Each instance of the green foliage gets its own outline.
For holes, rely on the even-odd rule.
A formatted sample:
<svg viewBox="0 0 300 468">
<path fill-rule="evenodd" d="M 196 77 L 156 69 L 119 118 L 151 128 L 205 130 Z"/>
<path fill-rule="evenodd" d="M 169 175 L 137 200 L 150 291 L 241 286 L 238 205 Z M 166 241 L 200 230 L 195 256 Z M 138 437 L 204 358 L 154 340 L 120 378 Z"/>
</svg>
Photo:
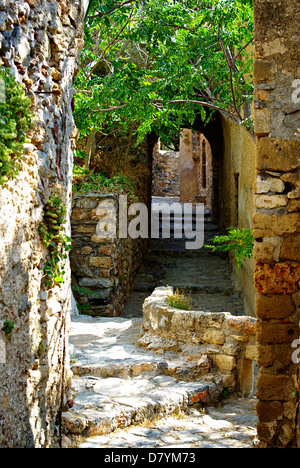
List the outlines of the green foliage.
<svg viewBox="0 0 300 468">
<path fill-rule="evenodd" d="M 11 338 L 14 330 L 15 324 L 14 322 L 10 320 L 6 317 L 4 317 L 4 324 L 2 328 L 2 331 L 7 335 L 9 339 Z"/>
<path fill-rule="evenodd" d="M 45 207 L 44 221 L 39 228 L 40 237 L 44 245 L 49 251 L 50 256 L 49 257 L 44 268 L 46 279 L 46 285 L 50 287 L 59 284 L 63 283 L 65 271 L 64 268 L 64 262 L 67 258 L 67 252 L 72 249 L 71 239 L 63 234 L 67 210 L 61 199 L 55 195 L 52 195 L 48 201 Z"/>
<path fill-rule="evenodd" d="M 134 121 L 140 141 L 153 130 L 167 143 L 179 137 L 179 127 L 191 125 L 199 114 L 204 122 L 212 116 L 204 109 L 220 109 L 231 114 L 240 123 L 244 122 L 242 108 L 252 100 L 253 89 L 252 78 L 253 54 L 249 49 L 253 36 L 253 6 L 251 1 L 239 0 L 168 0 L 135 0 L 115 3 L 111 0 L 95 0 L 90 10 L 85 31 L 86 45 L 83 51 L 81 67 L 75 83 L 77 90 L 75 115 L 76 123 L 82 135 L 88 135 L 92 129 L 101 130 L 104 125 L 107 130 L 117 125 L 126 131 Z"/>
<path fill-rule="evenodd" d="M 123 175 L 114 176 L 111 179 L 107 177 L 100 173 L 95 174 L 90 171 L 85 166 L 81 167 L 74 163 L 74 177 L 73 192 L 85 194 L 91 192 L 105 192 L 109 191 L 123 195 L 127 195 L 129 200 L 133 201 L 137 199 L 134 194 L 134 188 L 130 181 Z"/>
<path fill-rule="evenodd" d="M 0 186 L 4 186 L 8 180 L 16 177 L 20 169 L 20 162 L 23 152 L 24 144 L 26 141 L 26 134 L 31 125 L 32 113 L 30 112 L 31 102 L 29 98 L 25 95 L 24 87 L 17 82 L 8 69 L 0 69 L 0 147 Z"/>
<path fill-rule="evenodd" d="M 226 252 L 232 252 L 237 263 L 237 271 L 242 268 L 247 258 L 252 258 L 253 254 L 254 240 L 252 230 L 233 228 L 228 228 L 228 235 L 217 236 L 210 240 L 214 245 L 206 245 L 205 247 L 211 248 L 213 252 L 217 251 Z"/>
<path fill-rule="evenodd" d="M 175 308 L 182 310 L 191 310 L 191 298 L 186 296 L 183 292 L 180 292 L 177 288 L 176 290 L 172 295 L 168 296 L 166 300 L 168 305 Z"/>
</svg>

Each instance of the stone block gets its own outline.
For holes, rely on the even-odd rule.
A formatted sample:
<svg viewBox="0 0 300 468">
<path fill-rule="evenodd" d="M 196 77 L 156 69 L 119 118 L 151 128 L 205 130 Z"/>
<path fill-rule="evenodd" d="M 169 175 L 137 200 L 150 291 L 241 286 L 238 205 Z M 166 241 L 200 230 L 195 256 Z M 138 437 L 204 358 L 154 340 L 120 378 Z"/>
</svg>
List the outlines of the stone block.
<svg viewBox="0 0 300 468">
<path fill-rule="evenodd" d="M 89 262 L 90 266 L 97 267 L 101 268 L 108 269 L 112 267 L 112 263 L 111 258 L 103 257 L 90 257 L 90 258 Z"/>
<path fill-rule="evenodd" d="M 261 344 L 269 344 L 292 343 L 299 335 L 299 327 L 297 327 L 291 323 L 284 323 L 276 322 L 278 323 L 261 322 L 257 322 L 257 341 Z"/>
<path fill-rule="evenodd" d="M 283 417 L 283 405 L 281 402 L 277 401 L 271 401 L 273 402 L 265 401 L 259 401 L 256 406 L 257 412 L 258 417 L 260 421 L 268 422 L 276 420 L 281 420 Z"/>
<path fill-rule="evenodd" d="M 95 232 L 95 226 L 91 225 L 81 225 L 77 227 L 77 233 L 83 233 L 81 234 L 87 233 L 91 233 Z"/>
<path fill-rule="evenodd" d="M 254 185 L 255 193 L 260 194 L 266 193 L 270 192 L 281 193 L 285 190 L 285 186 L 284 181 L 280 179 L 259 174 L 257 177 Z"/>
<path fill-rule="evenodd" d="M 204 334 L 203 339 L 203 341 L 207 343 L 219 345 L 223 345 L 225 342 L 226 338 L 224 332 L 216 330 L 209 330 Z"/>
<path fill-rule="evenodd" d="M 279 237 L 272 237 L 270 238 L 264 238 L 263 242 L 255 242 L 254 247 L 253 255 L 254 259 L 257 263 L 270 263 L 279 262 L 280 258 L 280 251 L 282 243 L 282 239 Z"/>
<path fill-rule="evenodd" d="M 259 212 L 256 212 L 253 217 L 253 223 L 255 231 L 259 231 L 261 237 L 269 237 L 267 238 L 278 236 L 280 237 L 284 235 L 298 233 L 300 224 L 300 213 L 291 213 L 279 216 L 277 215 L 271 215 Z M 258 238 L 257 234 L 255 237 Z"/>
<path fill-rule="evenodd" d="M 278 375 L 264 374 L 260 373 L 258 377 L 257 382 L 257 398 L 264 401 L 291 401 L 291 388 L 295 388 L 292 379 L 292 378 L 286 375 Z"/>
<path fill-rule="evenodd" d="M 279 320 L 288 317 L 294 313 L 295 309 L 295 305 L 291 296 L 289 295 L 268 295 L 256 294 L 255 299 L 255 304 L 257 317 L 264 320 L 275 319 Z"/>
<path fill-rule="evenodd" d="M 112 284 L 111 285 L 111 280 L 107 279 L 93 278 L 81 278 L 79 281 L 79 286 L 82 287 L 101 288 L 110 288 Z"/>
<path fill-rule="evenodd" d="M 257 347 L 258 346 L 249 344 L 246 348 L 245 353 L 245 359 L 253 361 L 256 361 L 257 359 Z"/>
<path fill-rule="evenodd" d="M 115 250 L 115 246 L 113 245 L 103 245 L 99 247 L 98 251 L 99 255 L 101 255 L 110 256 L 113 252 Z"/>
<path fill-rule="evenodd" d="M 92 253 L 92 248 L 91 248 L 87 246 L 85 248 L 84 246 L 81 250 L 81 254 L 84 255 L 88 255 Z"/>
<path fill-rule="evenodd" d="M 263 82 L 267 82 L 275 73 L 277 68 L 273 61 L 264 60 L 260 59 L 261 60 L 257 59 L 256 61 L 255 59 L 254 70 L 254 75 L 255 81 L 256 83 Z"/>
<path fill-rule="evenodd" d="M 287 206 L 288 202 L 288 198 L 286 196 L 282 195 L 258 195 L 254 196 L 254 206 L 259 209 L 273 209 Z"/>
<path fill-rule="evenodd" d="M 261 108 L 259 109 L 255 108 L 255 113 L 254 111 L 255 116 L 254 123 L 254 130 L 257 136 L 258 135 L 267 135 L 270 133 L 271 129 L 270 125 L 271 121 L 270 115 L 270 111 L 267 107 L 265 108 Z"/>
<path fill-rule="evenodd" d="M 264 137 L 257 140 L 256 170 L 262 170 L 289 172 L 300 167 L 299 157 L 300 151 L 300 142 L 296 140 L 286 140 Z"/>
<path fill-rule="evenodd" d="M 290 212 L 299 212 L 300 210 L 300 199 L 290 199 L 287 206 L 287 211 Z"/>
<path fill-rule="evenodd" d="M 221 372 L 231 372 L 236 366 L 236 362 L 235 358 L 231 356 L 223 355 L 220 354 L 216 356 L 215 361 L 218 368 Z"/>
<path fill-rule="evenodd" d="M 231 317 L 228 321 L 229 326 L 240 332 L 241 334 L 254 335 L 256 334 L 256 319 L 251 317 L 245 316 L 243 317 Z"/>
<path fill-rule="evenodd" d="M 273 365 L 276 359 L 275 349 L 275 345 L 262 345 L 259 343 L 257 354 L 257 363 L 260 368 L 269 367 Z"/>
<path fill-rule="evenodd" d="M 261 422 L 259 421 L 257 425 L 257 434 L 260 441 L 260 444 L 261 448 L 268 448 L 274 446 L 274 443 L 278 430 L 279 423 L 277 421 L 269 422 Z"/>
<path fill-rule="evenodd" d="M 114 238 L 109 236 L 105 237 L 96 235 L 93 235 L 91 238 L 91 242 L 99 244 L 102 244 L 110 242 L 114 242 L 115 240 Z"/>
<path fill-rule="evenodd" d="M 292 294 L 298 291 L 298 283 L 300 280 L 300 265 L 291 263 L 279 263 L 274 265 L 261 264 L 257 264 L 255 268 L 255 285 L 259 294 Z"/>
<path fill-rule="evenodd" d="M 79 210 L 73 210 L 72 213 L 72 220 L 83 220 L 90 219 L 90 213 L 85 211 Z"/>
<path fill-rule="evenodd" d="M 280 255 L 281 260 L 285 260 L 300 261 L 300 234 L 299 234 L 283 238 L 283 242 L 281 250 Z"/>
</svg>

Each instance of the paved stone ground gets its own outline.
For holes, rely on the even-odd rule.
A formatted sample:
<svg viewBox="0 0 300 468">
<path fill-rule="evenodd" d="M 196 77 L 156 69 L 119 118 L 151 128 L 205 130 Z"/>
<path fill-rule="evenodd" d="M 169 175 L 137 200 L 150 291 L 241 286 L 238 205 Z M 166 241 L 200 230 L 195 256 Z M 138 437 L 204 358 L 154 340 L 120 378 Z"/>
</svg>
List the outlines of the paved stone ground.
<svg viewBox="0 0 300 468">
<path fill-rule="evenodd" d="M 226 257 L 213 254 L 204 249 L 194 252 L 186 252 L 181 242 L 167 242 L 159 240 L 151 242 L 149 251 L 136 279 L 131 297 L 126 306 L 122 317 L 112 318 L 81 316 L 72 318 L 70 337 L 73 376 L 73 406 L 70 411 L 63 413 L 64 447 L 100 448 L 247 448 L 256 446 L 256 426 L 255 397 L 243 400 L 233 396 L 224 400 L 224 389 L 221 383 L 211 375 L 199 375 L 199 361 L 196 367 L 188 356 L 176 354 L 170 351 L 144 349 L 136 345 L 142 321 L 142 304 L 157 286 L 170 286 L 190 292 L 194 309 L 204 311 L 229 312 L 235 315 L 243 315 L 243 306 L 241 298 L 231 283 L 229 266 Z M 206 218 L 206 239 L 214 236 L 218 230 Z"/>
<path fill-rule="evenodd" d="M 191 449 L 210 448 L 257 448 L 256 430 L 255 399 L 242 399 L 230 398 L 217 406 L 205 409 L 195 408 L 190 409 L 185 413 L 167 416 L 159 420 L 150 421 L 144 425 L 132 426 L 124 430 L 119 430 L 109 435 L 92 437 L 79 444 L 79 448 L 161 448 Z"/>
<path fill-rule="evenodd" d="M 136 346 L 142 318 L 97 318 L 87 317 L 73 317 L 71 327 L 70 338 L 72 353 L 74 405 L 70 411 L 63 414 L 63 422 L 65 429 L 64 445 L 82 448 L 173 448 L 243 448 L 256 447 L 256 427 L 255 398 L 243 399 L 232 397 L 228 399 L 220 398 L 223 388 L 209 376 L 204 376 L 196 381 L 181 381 L 177 375 L 191 363 L 183 355 L 178 356 L 171 352 L 157 353 Z M 192 404 L 191 399 L 192 395 L 208 390 L 210 397 L 208 404 Z"/>
</svg>

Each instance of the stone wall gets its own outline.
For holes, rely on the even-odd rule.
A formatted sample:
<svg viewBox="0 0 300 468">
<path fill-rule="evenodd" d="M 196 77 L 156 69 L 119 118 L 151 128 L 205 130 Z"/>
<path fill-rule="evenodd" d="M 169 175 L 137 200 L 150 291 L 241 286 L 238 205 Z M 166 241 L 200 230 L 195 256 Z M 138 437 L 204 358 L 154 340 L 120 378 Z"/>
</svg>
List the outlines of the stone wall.
<svg viewBox="0 0 300 468">
<path fill-rule="evenodd" d="M 255 269 L 257 328 L 259 376 L 257 384 L 258 412 L 258 434 L 262 447 L 300 447 L 299 394 L 299 364 L 293 361 L 293 341 L 299 338 L 300 296 L 299 290 L 300 270 L 299 228 L 300 224 L 299 158 L 300 152 L 300 143 L 298 134 L 300 111 L 299 89 L 300 68 L 299 33 L 300 5 L 292 0 L 278 0 L 274 2 L 263 0 L 255 0 L 255 7 L 255 130 L 257 138 L 256 159 L 256 177 L 254 202 L 256 209 L 254 216 L 255 254 L 256 265 Z"/>
<path fill-rule="evenodd" d="M 221 231 L 225 233 L 228 227 L 235 227 L 249 229 L 253 227 L 254 201 L 253 200 L 254 194 L 255 166 L 255 140 L 247 130 L 242 126 L 237 125 L 235 122 L 224 116 L 221 117 L 223 132 L 223 138 L 224 142 L 223 155 L 220 164 L 220 224 Z M 255 316 L 255 303 L 254 298 L 255 294 L 254 275 L 255 262 L 251 259 L 247 259 L 243 268 L 236 272 L 236 265 L 233 261 L 233 278 L 238 289 L 243 292 L 245 315 Z"/>
<path fill-rule="evenodd" d="M 140 346 L 144 346 L 150 349 L 158 349 L 171 350 L 189 356 L 191 361 L 195 360 L 206 367 L 206 372 L 212 373 L 221 378 L 224 387 L 229 391 L 237 391 L 243 396 L 252 395 L 253 385 L 253 362 L 256 358 L 256 319 L 244 316 L 237 317 L 225 312 L 216 313 L 208 312 L 179 310 L 168 306 L 166 298 L 173 293 L 173 288 L 160 288 L 155 289 L 152 295 L 145 300 L 143 308 L 143 322 L 141 330 L 141 337 L 138 342 Z"/>
<path fill-rule="evenodd" d="M 179 170 L 179 152 L 161 150 L 159 141 L 155 146 L 153 152 L 152 182 L 152 195 L 156 197 L 179 197 L 179 181 L 180 177 Z"/>
<path fill-rule="evenodd" d="M 147 240 L 142 239 L 120 238 L 118 228 L 114 233 L 114 221 L 119 219 L 119 200 L 117 195 L 91 193 L 86 195 L 73 195 L 73 207 L 71 220 L 72 224 L 72 231 L 73 249 L 71 253 L 72 279 L 74 295 L 78 303 L 79 310 L 92 316 L 119 316 L 128 300 L 137 270 L 141 264 L 147 245 Z M 106 237 L 99 233 L 99 229 L 108 233 Z M 110 236 L 109 232 L 116 235 Z"/>
<path fill-rule="evenodd" d="M 32 102 L 33 120 L 34 125 L 28 136 L 32 142 L 27 144 L 19 176 L 0 189 L 0 322 L 2 328 L 7 319 L 15 325 L 11 336 L 0 331 L 0 446 L 12 448 L 49 447 L 59 443 L 59 415 L 67 399 L 67 387 L 69 380 L 67 355 L 67 335 L 70 298 L 70 270 L 67 260 L 64 284 L 49 289 L 44 282 L 44 267 L 49 251 L 42 246 L 38 231 L 44 215 L 44 207 L 52 193 L 56 193 L 62 198 L 70 213 L 73 138 L 75 134 L 72 113 L 73 89 L 72 85 L 77 63 L 77 58 L 82 42 L 84 12 L 81 1 L 29 0 L 10 1 L 0 0 L 0 66 L 8 67 L 19 82 L 24 84 Z M 66 225 L 66 233 L 70 233 L 70 226 Z"/>
</svg>

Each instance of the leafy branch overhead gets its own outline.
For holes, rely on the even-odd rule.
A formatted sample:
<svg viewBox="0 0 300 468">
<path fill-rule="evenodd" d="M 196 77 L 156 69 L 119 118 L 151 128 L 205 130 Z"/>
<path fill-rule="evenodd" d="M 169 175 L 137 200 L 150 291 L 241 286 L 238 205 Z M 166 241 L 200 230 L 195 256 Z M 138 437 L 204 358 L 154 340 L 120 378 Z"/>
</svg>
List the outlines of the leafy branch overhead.
<svg viewBox="0 0 300 468">
<path fill-rule="evenodd" d="M 94 130 L 100 130 L 104 126 L 118 124 L 126 130 L 134 122 L 141 139 L 153 130 L 162 138 L 177 132 L 182 124 L 191 124 L 198 114 L 206 121 L 212 111 L 219 110 L 228 114 L 238 123 L 249 122 L 249 111 L 253 93 L 252 76 L 253 6 L 251 0 L 212 0 L 208 2 L 203 0 L 134 0 L 128 1 L 94 0 L 86 24 L 86 43 L 82 56 L 81 68 L 76 80 L 76 105 L 75 118 L 82 135 L 87 135 Z"/>
</svg>

